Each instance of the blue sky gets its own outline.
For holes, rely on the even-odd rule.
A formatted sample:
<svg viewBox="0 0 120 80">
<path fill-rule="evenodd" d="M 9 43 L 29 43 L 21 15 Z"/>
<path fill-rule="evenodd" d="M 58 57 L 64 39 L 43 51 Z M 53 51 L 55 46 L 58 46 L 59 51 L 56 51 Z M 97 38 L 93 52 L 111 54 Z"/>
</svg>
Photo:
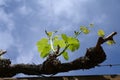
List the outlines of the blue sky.
<svg viewBox="0 0 120 80">
<path fill-rule="evenodd" d="M 90 34 L 86 36 L 82 35 L 81 34 L 79 38 L 81 42 L 81 46 L 79 50 L 73 53 L 69 53 L 70 57 L 70 61 L 75 59 L 85 54 L 86 48 L 88 48 L 95 45 L 96 42 L 98 37 L 97 35 L 97 31 L 98 29 L 102 29 L 105 31 L 106 35 L 114 31 L 118 32 L 118 33 L 114 38 L 116 42 L 116 44 L 112 46 L 109 46 L 105 44 L 104 43 L 103 47 L 107 55 L 107 60 L 103 63 L 101 64 L 111 64 L 120 63 L 119 55 L 120 39 L 120 35 L 119 33 L 120 29 L 119 25 L 120 17 L 120 0 L 28 0 L 0 0 L 0 49 L 4 49 L 7 50 L 7 54 L 4 55 L 5 58 L 10 58 L 13 64 L 20 63 L 33 63 L 38 64 L 42 63 L 45 59 L 40 58 L 39 54 L 37 51 L 36 42 L 43 37 L 46 36 L 44 32 L 45 30 L 52 31 L 57 30 L 61 33 L 66 33 L 70 35 L 72 35 L 73 31 L 79 29 L 80 24 L 81 25 L 88 25 L 93 22 L 95 26 L 92 30 L 91 34 Z M 97 67 L 89 70 L 85 70 L 69 71 L 71 72 L 56 74 L 59 75 L 93 75 L 98 74 L 96 75 L 103 74 L 120 74 L 120 67 L 111 67 L 113 68 L 105 67 Z M 65 62 L 65 60 L 61 57 L 60 56 L 61 61 Z M 21 76 L 26 76 L 24 75 L 18 75 Z"/>
</svg>

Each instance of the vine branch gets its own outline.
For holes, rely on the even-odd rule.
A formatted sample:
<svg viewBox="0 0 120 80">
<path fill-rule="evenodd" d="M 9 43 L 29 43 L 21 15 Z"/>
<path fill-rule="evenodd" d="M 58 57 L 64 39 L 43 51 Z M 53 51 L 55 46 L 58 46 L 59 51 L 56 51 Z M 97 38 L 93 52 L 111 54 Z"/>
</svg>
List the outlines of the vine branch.
<svg viewBox="0 0 120 80">
<path fill-rule="evenodd" d="M 42 74 L 49 75 L 54 74 L 62 72 L 67 72 L 73 70 L 83 69 L 87 69 L 94 68 L 94 67 L 99 65 L 101 63 L 106 60 L 106 55 L 101 45 L 102 44 L 107 41 L 113 39 L 113 36 L 117 34 L 118 33 L 114 32 L 112 33 L 106 37 L 104 38 L 100 37 L 99 36 L 98 41 L 95 47 L 90 47 L 92 48 L 87 49 L 85 56 L 81 57 L 78 58 L 70 62 L 65 63 L 61 63 L 57 58 L 52 55 L 45 60 L 42 64 L 34 65 L 36 64 L 11 64 L 11 61 L 8 59 L 0 59 L 0 77 L 12 77 L 16 75 L 17 74 L 21 73 L 29 75 L 44 75 Z"/>
</svg>

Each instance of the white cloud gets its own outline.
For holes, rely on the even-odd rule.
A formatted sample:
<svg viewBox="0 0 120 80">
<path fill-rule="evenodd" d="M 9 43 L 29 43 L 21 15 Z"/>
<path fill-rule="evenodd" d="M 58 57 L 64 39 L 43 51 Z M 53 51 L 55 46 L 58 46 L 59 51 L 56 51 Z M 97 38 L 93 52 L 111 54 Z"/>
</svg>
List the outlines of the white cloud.
<svg viewBox="0 0 120 80">
<path fill-rule="evenodd" d="M 11 33 L 14 28 L 14 21 L 12 20 L 12 16 L 14 15 L 10 14 L 7 14 L 4 10 L 4 8 L 0 8 L 0 26 L 1 24 L 0 28 L 1 26 L 0 31 L 0 49 L 7 49 L 12 45 L 14 44 L 14 39 L 12 35 L 12 33 Z M 6 5 L 6 1 L 5 3 L 6 0 L 0 0 L 0 4 Z M 4 29 L 2 32 L 1 28 L 3 27 Z M 2 25 L 3 25 L 4 26 L 2 26 Z"/>
<path fill-rule="evenodd" d="M 28 51 L 27 53 L 24 49 L 23 52 L 20 54 L 19 55 L 16 61 L 16 63 L 31 63 L 34 55 L 35 54 Z"/>
<path fill-rule="evenodd" d="M 31 13 L 32 11 L 33 10 L 29 8 L 31 7 L 27 7 L 26 5 L 22 5 L 24 6 L 19 7 L 18 12 L 22 14 L 23 15 L 27 15 Z"/>
<path fill-rule="evenodd" d="M 11 31 L 14 29 L 14 23 L 12 19 L 10 18 L 14 15 L 10 14 L 8 14 L 2 9 L 0 9 L 0 24 L 5 24 L 4 28 L 5 26 L 6 28 L 6 30 Z"/>
<path fill-rule="evenodd" d="M 0 49 L 7 49 L 12 45 L 14 44 L 14 40 L 12 36 L 9 32 L 0 32 Z"/>
<path fill-rule="evenodd" d="M 36 46 L 33 46 L 32 49 L 28 48 L 28 49 L 23 46 L 19 47 L 18 46 L 19 53 L 18 57 L 17 55 L 16 63 L 27 63 L 25 64 L 29 63 L 33 63 L 38 64 L 42 62 L 43 62 L 43 61 L 42 57 L 41 59 L 38 52 L 37 51 Z"/>
<path fill-rule="evenodd" d="M 96 16 L 94 17 L 92 22 L 94 22 L 96 24 L 104 24 L 105 20 L 106 22 L 107 16 L 106 14 L 101 14 L 100 16 Z"/>
<path fill-rule="evenodd" d="M 7 0 L 0 0 L 0 7 L 2 5 L 6 5 L 5 1 Z"/>
<path fill-rule="evenodd" d="M 72 4 L 70 0 L 69 1 L 65 0 L 61 0 L 59 1 L 52 2 L 51 6 L 52 4 L 53 6 L 53 7 L 55 15 L 60 15 L 61 13 L 65 15 L 66 13 L 69 17 L 73 12 L 72 13 L 73 9 L 72 9 L 74 5 L 73 6 L 73 2 Z"/>
<path fill-rule="evenodd" d="M 56 29 L 61 28 L 65 30 L 63 31 L 67 30 L 67 31 L 72 29 L 70 28 L 76 27 L 71 24 L 75 24 L 73 23 L 77 24 L 80 23 L 83 19 L 84 21 L 84 17 L 86 20 L 86 14 L 84 14 L 84 12 L 82 4 L 86 3 L 84 2 L 86 1 L 80 0 L 80 3 L 75 0 L 76 1 L 70 0 L 58 0 L 60 1 L 52 0 L 49 1 L 45 0 L 38 0 L 39 5 L 36 6 L 41 8 L 36 10 L 38 10 L 37 13 L 40 14 L 37 18 L 44 19 L 42 20 L 46 19 L 49 21 L 46 21 L 46 24 L 50 24 L 47 26 L 51 25 L 55 25 L 55 29 L 58 28 Z M 49 26 L 48 28 L 50 28 Z"/>
</svg>

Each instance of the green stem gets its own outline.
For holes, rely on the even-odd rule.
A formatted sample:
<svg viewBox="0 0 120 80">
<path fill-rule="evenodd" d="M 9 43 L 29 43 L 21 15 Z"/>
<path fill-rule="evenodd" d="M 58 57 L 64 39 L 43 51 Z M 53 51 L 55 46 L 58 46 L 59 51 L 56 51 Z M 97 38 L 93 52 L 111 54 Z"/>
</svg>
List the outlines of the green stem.
<svg viewBox="0 0 120 80">
<path fill-rule="evenodd" d="M 49 39 L 50 40 L 51 50 L 52 48 L 53 52 L 56 52 L 55 48 L 54 50 L 53 41 L 53 34 L 57 33 L 57 31 L 54 31 Z"/>
<path fill-rule="evenodd" d="M 55 50 L 53 46 L 53 40 L 51 38 L 50 41 L 51 48 L 53 51 L 54 53 L 55 51 Z"/>
<path fill-rule="evenodd" d="M 66 46 L 63 50 L 63 51 L 58 54 L 57 56 L 59 56 L 66 51 L 69 46 L 69 44 L 67 45 Z"/>
</svg>

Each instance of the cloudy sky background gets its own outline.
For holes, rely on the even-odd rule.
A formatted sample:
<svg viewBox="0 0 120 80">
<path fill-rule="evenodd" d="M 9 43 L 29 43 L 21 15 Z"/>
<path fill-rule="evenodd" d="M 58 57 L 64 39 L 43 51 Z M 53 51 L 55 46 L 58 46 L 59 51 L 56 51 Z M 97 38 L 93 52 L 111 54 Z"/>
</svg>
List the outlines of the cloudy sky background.
<svg viewBox="0 0 120 80">
<path fill-rule="evenodd" d="M 72 35 L 73 31 L 79 29 L 80 24 L 81 25 L 85 25 L 86 26 L 90 24 L 90 23 L 94 23 L 95 27 L 92 29 L 91 34 L 85 36 L 81 34 L 79 38 L 81 42 L 81 47 L 78 51 L 69 54 L 70 56 L 70 60 L 68 61 L 74 60 L 74 59 L 84 55 L 86 50 L 86 48 L 88 48 L 95 45 L 98 37 L 97 34 L 97 30 L 99 29 L 103 29 L 106 33 L 106 35 L 114 31 L 118 32 L 117 36 L 114 37 L 116 44 L 112 46 L 109 46 L 105 44 L 103 46 L 105 51 L 107 55 L 107 60 L 103 63 L 101 64 L 115 64 L 120 63 L 120 58 L 119 60 L 120 52 L 119 54 L 120 40 L 120 33 L 119 35 L 120 27 L 120 0 L 0 0 L 0 49 L 4 49 L 7 50 L 7 54 L 4 55 L 5 58 L 10 58 L 13 64 L 20 63 L 33 63 L 38 64 L 42 63 L 45 59 L 40 58 L 39 54 L 37 51 L 36 42 L 43 37 L 46 36 L 44 32 L 45 28 L 48 31 L 52 31 L 57 30 L 61 33 L 66 33 L 70 35 Z M 88 70 L 84 70 L 70 71 L 71 72 L 56 74 L 59 75 L 93 75 L 98 74 L 96 75 L 105 74 L 120 74 L 120 68 L 119 66 L 117 67 L 97 67 L 93 69 Z M 60 58 L 64 63 L 65 61 L 61 56 Z M 18 75 L 21 76 L 26 76 L 24 75 Z"/>
</svg>

